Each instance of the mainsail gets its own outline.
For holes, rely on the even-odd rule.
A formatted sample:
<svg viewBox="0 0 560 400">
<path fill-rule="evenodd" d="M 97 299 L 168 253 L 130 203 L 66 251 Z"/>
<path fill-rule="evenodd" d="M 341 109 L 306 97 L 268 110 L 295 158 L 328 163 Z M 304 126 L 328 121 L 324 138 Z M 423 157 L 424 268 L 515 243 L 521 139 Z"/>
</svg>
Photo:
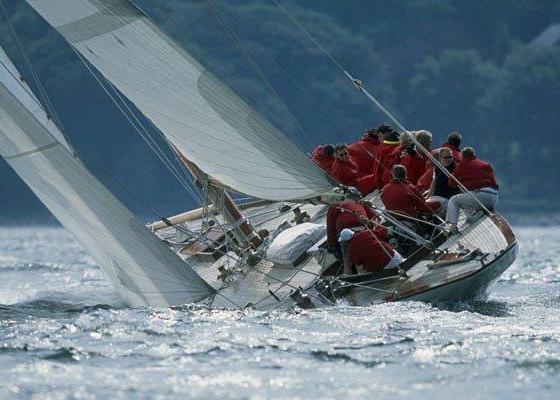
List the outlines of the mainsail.
<svg viewBox="0 0 560 400">
<path fill-rule="evenodd" d="M 127 0 L 26 0 L 29 4 L 108 80 L 137 106 L 179 150 L 182 154 L 212 178 L 227 187 L 254 197 L 271 200 L 299 200 L 321 195 L 333 188 L 333 182 L 306 155 L 149 20 L 141 11 Z"/>
<path fill-rule="evenodd" d="M 28 85 L 19 80 L 20 74 L 0 47 L 0 152 L 10 165 L 62 224 L 75 235 L 85 248 L 91 253 L 119 290 L 125 300 L 132 306 L 167 306 L 196 302 L 209 296 L 215 291 L 184 262 L 158 239 L 81 164 L 72 154 L 60 131 L 50 121 Z"/>
</svg>

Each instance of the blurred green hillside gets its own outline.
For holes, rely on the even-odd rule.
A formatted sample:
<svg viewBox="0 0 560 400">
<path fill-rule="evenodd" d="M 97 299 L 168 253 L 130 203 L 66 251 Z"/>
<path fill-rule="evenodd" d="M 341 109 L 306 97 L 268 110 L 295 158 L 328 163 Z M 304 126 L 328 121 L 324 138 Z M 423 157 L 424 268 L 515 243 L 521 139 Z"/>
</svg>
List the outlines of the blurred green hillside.
<svg viewBox="0 0 560 400">
<path fill-rule="evenodd" d="M 357 77 L 410 129 L 430 129 L 440 144 L 452 129 L 463 133 L 465 145 L 475 146 L 480 157 L 493 162 L 501 185 L 501 206 L 507 209 L 553 210 L 560 199 L 560 146 L 556 142 L 560 118 L 560 41 L 537 45 L 531 42 L 549 26 L 560 23 L 560 2 L 551 0 L 325 0 L 304 1 L 285 0 L 280 3 L 352 74 Z M 303 150 L 309 152 L 316 143 L 353 142 L 364 129 L 387 121 L 349 82 L 337 67 L 287 18 L 272 0 L 200 1 L 170 0 L 135 0 L 163 29 L 265 115 Z M 149 218 L 144 202 L 167 215 L 197 204 L 175 181 L 111 103 L 67 45 L 23 0 L 3 0 L 29 57 L 37 69 L 73 143 L 92 170 L 136 212 Z M 48 214 L 2 160 L 0 181 L 5 194 L 0 205 L 0 222 L 48 221 Z M 27 77 L 28 72 L 4 16 L 0 12 L 0 42 Z M 246 55 L 230 37 L 224 23 L 242 45 Z M 245 55 L 260 69 L 257 75 Z M 263 76 L 270 82 L 274 92 L 261 80 Z"/>
</svg>

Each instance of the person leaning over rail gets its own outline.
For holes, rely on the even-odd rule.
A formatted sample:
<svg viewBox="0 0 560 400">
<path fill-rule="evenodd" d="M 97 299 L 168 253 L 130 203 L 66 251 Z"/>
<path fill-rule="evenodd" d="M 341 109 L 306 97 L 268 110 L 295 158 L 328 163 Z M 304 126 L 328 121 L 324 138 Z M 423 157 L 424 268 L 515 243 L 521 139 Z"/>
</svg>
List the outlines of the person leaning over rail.
<svg viewBox="0 0 560 400">
<path fill-rule="evenodd" d="M 341 184 L 347 186 L 356 187 L 357 180 L 361 177 L 356 164 L 351 158 L 346 144 L 340 143 L 335 146 L 335 157 L 330 172 L 331 177 Z"/>
<path fill-rule="evenodd" d="M 357 273 L 376 272 L 386 269 L 397 268 L 404 260 L 401 254 L 390 245 L 381 231 L 366 229 L 359 232 L 355 232 L 350 229 L 344 229 L 340 232 L 339 241 L 341 247 L 344 263 L 344 274 L 352 274 L 354 267 Z"/>
<path fill-rule="evenodd" d="M 312 158 L 315 163 L 321 168 L 329 174 L 334 160 L 334 146 L 331 144 L 326 144 L 324 145 L 315 147 L 312 152 Z"/>
<path fill-rule="evenodd" d="M 453 175 L 469 192 L 457 194 L 450 198 L 446 215 L 446 220 L 451 226 L 450 232 L 456 232 L 459 215 L 461 209 L 481 210 L 485 208 L 492 212 L 495 208 L 498 198 L 498 191 L 499 187 L 495 179 L 493 170 L 490 164 L 477 158 L 473 147 L 465 147 L 461 153 L 462 157 L 461 161 L 454 170 Z M 458 187 L 457 182 L 452 178 L 448 178 L 449 187 Z"/>
</svg>

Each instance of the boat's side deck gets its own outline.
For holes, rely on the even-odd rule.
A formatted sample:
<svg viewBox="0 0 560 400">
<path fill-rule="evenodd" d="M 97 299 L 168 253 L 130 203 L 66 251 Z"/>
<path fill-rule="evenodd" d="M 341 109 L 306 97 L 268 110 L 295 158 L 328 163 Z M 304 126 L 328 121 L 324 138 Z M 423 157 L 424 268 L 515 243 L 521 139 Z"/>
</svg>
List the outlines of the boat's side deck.
<svg viewBox="0 0 560 400">
<path fill-rule="evenodd" d="M 482 269 L 515 241 L 515 237 L 506 222 L 498 215 L 492 217 L 477 215 L 466 223 L 467 216 L 463 212 L 462 219 L 461 234 L 450 238 L 437 248 L 443 253 L 468 255 L 477 248 L 480 254 L 463 261 L 435 266 L 433 260 L 422 260 L 407 271 L 407 277 L 396 277 L 360 285 L 348 295 L 349 300 L 358 304 L 363 304 L 366 298 L 368 302 L 396 300 L 409 297 L 436 287 L 463 279 Z M 305 258 L 299 265 L 278 266 L 266 260 L 262 260 L 252 267 L 237 268 L 238 256 L 232 252 L 215 260 L 180 253 L 182 257 L 189 260 L 198 274 L 220 292 L 213 300 L 212 306 L 220 308 L 242 308 L 249 305 L 264 309 L 274 308 L 281 305 L 295 288 L 301 287 L 307 289 L 315 283 L 323 270 L 335 260 L 321 251 Z M 272 232 L 283 222 L 291 220 L 295 215 L 277 202 L 246 209 L 244 213 L 257 229 L 265 228 Z M 325 223 L 327 206 L 299 205 L 300 209 L 310 215 L 312 222 Z M 167 228 L 158 232 L 160 236 L 173 242 L 181 236 L 172 228 Z M 190 230 L 200 231 L 204 220 L 200 218 L 187 223 Z M 220 265 L 233 272 L 231 276 L 225 280 L 218 278 Z M 298 205 L 288 204 L 292 210 Z"/>
</svg>

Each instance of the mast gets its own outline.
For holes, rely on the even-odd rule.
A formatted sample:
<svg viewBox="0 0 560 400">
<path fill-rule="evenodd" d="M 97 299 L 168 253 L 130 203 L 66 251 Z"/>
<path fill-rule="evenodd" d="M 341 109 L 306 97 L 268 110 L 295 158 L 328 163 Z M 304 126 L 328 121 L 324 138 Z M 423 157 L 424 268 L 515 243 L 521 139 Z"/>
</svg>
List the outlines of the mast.
<svg viewBox="0 0 560 400">
<path fill-rule="evenodd" d="M 186 158 L 173 144 L 168 143 L 192 175 L 201 182 L 208 182 L 206 194 L 214 205 L 214 209 L 218 211 L 231 226 L 236 237 L 240 242 L 249 245 L 254 249 L 258 247 L 262 241 L 249 221 L 245 217 L 226 190 L 212 183 L 208 175 L 203 172 L 193 163 Z"/>
</svg>

